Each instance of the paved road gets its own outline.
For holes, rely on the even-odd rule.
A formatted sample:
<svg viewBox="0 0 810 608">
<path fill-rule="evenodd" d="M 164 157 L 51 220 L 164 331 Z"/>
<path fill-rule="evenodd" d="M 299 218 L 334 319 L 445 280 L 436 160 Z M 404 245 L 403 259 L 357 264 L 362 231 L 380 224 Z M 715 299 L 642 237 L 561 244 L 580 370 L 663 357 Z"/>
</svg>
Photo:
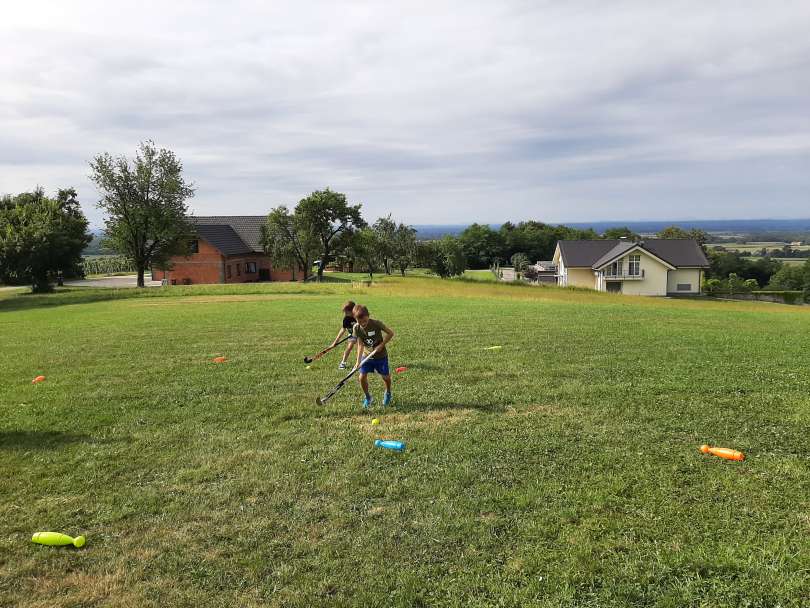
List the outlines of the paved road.
<svg viewBox="0 0 810 608">
<path fill-rule="evenodd" d="M 113 288 L 135 288 L 137 285 L 137 275 L 129 275 L 127 276 L 122 276 L 95 278 L 91 279 L 70 281 L 65 281 L 65 286 L 76 287 Z M 145 287 L 160 287 L 161 281 L 151 281 L 147 279 L 145 283 Z"/>
</svg>

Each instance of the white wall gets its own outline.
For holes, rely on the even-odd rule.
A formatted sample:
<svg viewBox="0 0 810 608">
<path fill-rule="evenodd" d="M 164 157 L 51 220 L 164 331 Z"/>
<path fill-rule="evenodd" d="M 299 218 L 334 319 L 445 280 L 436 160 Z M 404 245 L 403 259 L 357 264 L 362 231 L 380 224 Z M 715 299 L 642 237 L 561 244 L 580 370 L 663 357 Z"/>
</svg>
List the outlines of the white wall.
<svg viewBox="0 0 810 608">
<path fill-rule="evenodd" d="M 585 287 L 592 289 L 596 289 L 596 279 L 594 271 L 589 268 L 567 268 L 567 286 Z"/>
<path fill-rule="evenodd" d="M 701 269 L 678 269 L 669 272 L 667 283 L 667 293 L 673 293 L 688 294 L 690 293 L 695 294 L 700 292 L 700 279 Z M 691 290 L 687 291 L 680 291 L 676 288 L 678 284 L 691 284 Z"/>
<path fill-rule="evenodd" d="M 632 253 L 632 255 L 640 255 L 640 268 L 644 274 L 644 278 L 639 280 L 623 280 L 622 293 L 629 295 L 664 296 L 667 294 L 668 267 L 643 251 L 639 250 Z M 626 255 L 623 261 L 625 273 L 628 267 L 628 260 Z"/>
</svg>

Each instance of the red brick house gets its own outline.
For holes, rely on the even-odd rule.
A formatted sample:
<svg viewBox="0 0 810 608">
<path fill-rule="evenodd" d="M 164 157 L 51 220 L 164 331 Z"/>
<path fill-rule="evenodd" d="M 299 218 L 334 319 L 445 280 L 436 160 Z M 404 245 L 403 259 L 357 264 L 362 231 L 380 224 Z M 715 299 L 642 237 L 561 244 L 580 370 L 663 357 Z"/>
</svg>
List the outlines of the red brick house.
<svg viewBox="0 0 810 608">
<path fill-rule="evenodd" d="M 169 284 L 240 283 L 262 281 L 292 281 L 292 270 L 275 268 L 270 259 L 264 252 L 261 242 L 261 228 L 266 220 L 266 216 L 208 216 L 190 218 L 195 228 L 196 238 L 192 241 L 190 256 L 173 256 L 169 270 L 152 269 L 152 280 L 167 280 Z M 296 278 L 300 279 L 302 273 L 296 273 Z"/>
</svg>

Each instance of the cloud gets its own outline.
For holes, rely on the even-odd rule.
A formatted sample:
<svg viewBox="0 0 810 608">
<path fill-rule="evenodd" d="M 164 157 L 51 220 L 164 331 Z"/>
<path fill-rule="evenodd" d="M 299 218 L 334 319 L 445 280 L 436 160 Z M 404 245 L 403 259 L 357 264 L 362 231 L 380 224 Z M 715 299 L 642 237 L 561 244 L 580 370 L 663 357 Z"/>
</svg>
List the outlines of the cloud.
<svg viewBox="0 0 810 608">
<path fill-rule="evenodd" d="M 0 192 L 17 192 L 42 184 L 48 190 L 75 185 L 94 224 L 101 224 L 86 162 L 99 152 L 130 154 L 147 137 L 177 152 L 198 192 L 191 204 L 197 213 L 263 213 L 276 204 L 290 204 L 326 184 L 364 205 L 370 218 L 389 213 L 412 223 L 519 220 L 568 220 L 806 216 L 810 189 L 810 7 L 797 3 L 501 2 L 348 2 L 342 3 L 186 2 L 160 3 L 86 2 L 56 3 L 31 0 L 5 9 L 0 32 Z"/>
</svg>

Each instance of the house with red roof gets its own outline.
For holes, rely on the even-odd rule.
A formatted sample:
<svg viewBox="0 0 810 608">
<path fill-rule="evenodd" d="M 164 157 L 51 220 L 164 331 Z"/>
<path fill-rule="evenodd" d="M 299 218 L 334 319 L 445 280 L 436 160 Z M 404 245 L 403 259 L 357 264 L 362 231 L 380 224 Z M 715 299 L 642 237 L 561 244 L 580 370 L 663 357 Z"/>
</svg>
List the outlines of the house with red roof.
<svg viewBox="0 0 810 608">
<path fill-rule="evenodd" d="M 266 216 L 204 216 L 189 218 L 194 230 L 194 238 L 191 243 L 189 255 L 172 257 L 168 269 L 152 268 L 152 279 L 174 285 L 222 283 L 239 283 L 263 281 L 287 281 L 304 278 L 302 272 L 293 273 L 292 269 L 277 267 L 265 253 L 261 241 L 262 227 L 266 221 Z"/>
</svg>

